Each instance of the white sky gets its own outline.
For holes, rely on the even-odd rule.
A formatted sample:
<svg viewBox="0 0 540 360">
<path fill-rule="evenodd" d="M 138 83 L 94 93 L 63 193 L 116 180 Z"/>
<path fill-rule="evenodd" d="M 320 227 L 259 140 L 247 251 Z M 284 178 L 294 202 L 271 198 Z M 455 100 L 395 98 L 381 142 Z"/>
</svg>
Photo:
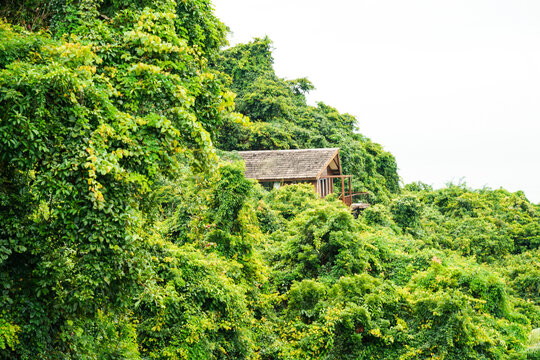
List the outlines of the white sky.
<svg viewBox="0 0 540 360">
<path fill-rule="evenodd" d="M 231 44 L 247 42 L 253 38 L 268 35 L 274 42 L 275 69 L 278 76 L 290 79 L 306 76 L 318 88 L 309 95 L 309 102 L 321 101 L 358 117 L 361 133 L 381 144 L 396 157 L 400 175 L 406 183 L 419 180 L 439 188 L 449 181 L 465 180 L 470 187 L 506 188 L 511 191 L 523 190 L 531 201 L 540 203 L 540 0 L 377 0 L 213 0 L 217 16 L 232 29 Z"/>
</svg>

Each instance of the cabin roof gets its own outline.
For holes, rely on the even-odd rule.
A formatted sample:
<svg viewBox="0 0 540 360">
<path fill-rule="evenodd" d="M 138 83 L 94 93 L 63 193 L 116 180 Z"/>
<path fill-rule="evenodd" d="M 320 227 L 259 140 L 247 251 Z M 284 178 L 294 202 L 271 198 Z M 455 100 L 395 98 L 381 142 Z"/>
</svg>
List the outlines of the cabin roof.
<svg viewBox="0 0 540 360">
<path fill-rule="evenodd" d="M 245 177 L 262 181 L 267 180 L 314 180 L 318 178 L 325 169 L 339 153 L 339 148 L 320 148 L 318 149 L 278 150 L 248 151 L 241 151 L 237 153 L 244 159 L 246 166 Z M 339 167 L 339 160 L 336 161 Z"/>
</svg>

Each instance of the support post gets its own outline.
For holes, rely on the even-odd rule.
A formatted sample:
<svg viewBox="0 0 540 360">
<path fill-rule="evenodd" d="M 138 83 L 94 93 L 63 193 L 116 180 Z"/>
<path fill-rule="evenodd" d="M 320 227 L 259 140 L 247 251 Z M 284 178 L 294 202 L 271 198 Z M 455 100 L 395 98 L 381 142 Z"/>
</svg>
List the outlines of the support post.
<svg viewBox="0 0 540 360">
<path fill-rule="evenodd" d="M 345 201 L 345 191 L 344 178 L 342 175 L 341 179 L 342 189 L 342 199 L 344 203 Z"/>
<path fill-rule="evenodd" d="M 349 188 L 349 200 L 350 198 L 349 202 L 350 202 L 349 206 L 352 205 L 352 190 L 351 181 L 351 177 L 348 178 Z"/>
</svg>

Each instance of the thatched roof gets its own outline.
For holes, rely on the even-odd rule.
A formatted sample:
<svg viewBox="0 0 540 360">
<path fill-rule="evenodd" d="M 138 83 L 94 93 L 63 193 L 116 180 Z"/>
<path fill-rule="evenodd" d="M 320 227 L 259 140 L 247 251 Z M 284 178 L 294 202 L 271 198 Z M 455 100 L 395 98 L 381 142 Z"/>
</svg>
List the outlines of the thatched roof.
<svg viewBox="0 0 540 360">
<path fill-rule="evenodd" d="M 271 181 L 269 180 L 315 180 L 325 169 L 339 153 L 339 148 L 321 148 L 319 149 L 281 150 L 249 151 L 241 151 L 237 153 L 244 159 L 246 166 L 245 177 L 254 179 Z"/>
</svg>

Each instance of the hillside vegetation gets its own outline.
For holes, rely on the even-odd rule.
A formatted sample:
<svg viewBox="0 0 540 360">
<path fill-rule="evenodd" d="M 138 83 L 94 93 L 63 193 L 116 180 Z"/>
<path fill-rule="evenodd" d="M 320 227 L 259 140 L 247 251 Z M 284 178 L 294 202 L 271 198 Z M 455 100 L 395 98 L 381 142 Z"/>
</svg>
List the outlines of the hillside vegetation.
<svg viewBox="0 0 540 360">
<path fill-rule="evenodd" d="M 19 359 L 540 359 L 540 206 L 529 202 L 523 193 L 488 189 L 474 190 L 461 183 L 436 190 L 421 182 L 400 186 L 395 157 L 361 134 L 355 118 L 325 104 L 307 105 L 305 94 L 314 87 L 307 79 L 283 80 L 274 74 L 270 39 L 261 39 L 224 49 L 227 28 L 214 16 L 209 0 L 78 0 L 28 0 L 2 2 L 0 11 L 0 85 L 0 358 Z M 235 150 L 310 148 L 339 146 L 345 173 L 354 175 L 354 190 L 369 192 L 370 207 L 355 218 L 334 194 L 320 200 L 309 185 L 296 184 L 268 192 L 246 176 Z"/>
</svg>

